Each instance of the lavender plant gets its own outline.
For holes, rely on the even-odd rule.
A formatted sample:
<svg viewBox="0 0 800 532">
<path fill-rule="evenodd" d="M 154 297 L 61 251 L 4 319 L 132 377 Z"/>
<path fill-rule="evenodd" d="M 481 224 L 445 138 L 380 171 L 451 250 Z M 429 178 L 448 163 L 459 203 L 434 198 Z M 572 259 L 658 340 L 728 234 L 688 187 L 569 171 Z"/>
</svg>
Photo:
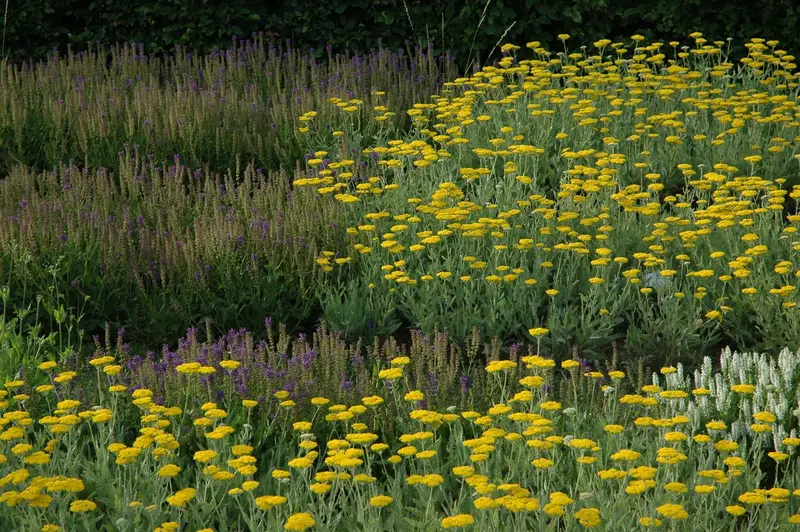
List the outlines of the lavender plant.
<svg viewBox="0 0 800 532">
<path fill-rule="evenodd" d="M 211 317 L 218 332 L 233 327 L 255 327 L 265 314 L 280 315 L 285 322 L 296 324 L 312 317 L 319 277 L 314 261 L 319 248 L 339 245 L 335 230 L 341 207 L 309 190 L 292 190 L 286 172 L 266 172 L 251 165 L 228 172 L 226 176 L 212 175 L 208 168 L 192 170 L 176 157 L 168 167 L 147 159 L 135 147 L 119 154 L 119 177 L 104 169 L 90 170 L 65 165 L 42 174 L 18 166 L 0 186 L 0 275 L 7 276 L 12 298 L 22 294 L 23 285 L 44 293 L 55 282 L 68 308 L 78 308 L 87 297 L 84 326 L 94 332 L 109 322 L 115 329 L 125 325 L 133 342 L 174 343 L 186 327 Z M 48 267 L 60 261 L 57 275 L 48 274 Z M 20 266 L 23 253 L 32 257 Z"/>
<path fill-rule="evenodd" d="M 252 40 L 235 41 L 231 48 L 200 56 L 181 48 L 170 58 L 150 58 L 142 45 L 104 46 L 78 54 L 69 53 L 63 58 L 56 53 L 45 62 L 17 64 L 2 63 L 0 84 L 0 176 L 8 173 L 13 165 L 21 163 L 42 170 L 73 161 L 86 167 L 118 170 L 118 152 L 125 143 L 136 144 L 159 163 L 170 160 L 178 152 L 191 167 L 209 166 L 218 172 L 237 166 L 237 156 L 265 169 L 292 168 L 311 147 L 319 149 L 337 141 L 333 135 L 344 123 L 355 123 L 366 139 L 383 131 L 407 127 L 410 123 L 405 111 L 414 102 L 438 92 L 443 82 L 453 78 L 454 66 L 450 57 L 434 57 L 430 49 L 416 48 L 411 54 L 380 49 L 369 55 L 349 57 L 328 52 L 327 59 L 318 62 L 313 53 L 275 44 L 259 36 Z M 340 112 L 332 98 L 347 102 L 357 98 L 355 117 Z"/>
</svg>

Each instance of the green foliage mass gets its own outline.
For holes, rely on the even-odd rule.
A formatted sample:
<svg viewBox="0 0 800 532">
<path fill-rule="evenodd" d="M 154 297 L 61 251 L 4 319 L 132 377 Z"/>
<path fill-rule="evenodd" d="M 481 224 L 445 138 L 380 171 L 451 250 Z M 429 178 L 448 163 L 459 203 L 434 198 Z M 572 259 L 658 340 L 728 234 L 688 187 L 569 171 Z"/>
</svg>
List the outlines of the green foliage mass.
<svg viewBox="0 0 800 532">
<path fill-rule="evenodd" d="M 4 54 L 12 61 L 46 57 L 54 47 L 82 50 L 91 42 L 144 42 L 149 53 L 171 52 L 176 44 L 205 52 L 230 45 L 232 35 L 248 38 L 257 31 L 277 40 L 290 39 L 297 47 L 314 48 L 321 57 L 328 45 L 336 51 L 363 53 L 381 45 L 396 50 L 415 44 L 432 45 L 436 51 L 452 53 L 463 67 L 477 56 L 485 60 L 503 34 L 506 41 L 519 42 L 536 39 L 553 46 L 559 33 L 569 33 L 582 42 L 641 34 L 650 39 L 677 39 L 697 30 L 719 38 L 761 37 L 780 40 L 785 47 L 797 50 L 800 36 L 795 30 L 800 22 L 800 5 L 790 0 L 777 0 L 760 4 L 756 10 L 751 0 L 722 0 L 667 2 L 653 1 L 634 3 L 623 0 L 572 0 L 568 2 L 546 2 L 531 0 L 504 0 L 476 1 L 444 0 L 433 2 L 418 0 L 342 0 L 335 2 L 304 0 L 261 2 L 234 0 L 220 2 L 193 0 L 130 1 L 96 0 L 83 3 L 75 0 L 9 0 Z"/>
</svg>

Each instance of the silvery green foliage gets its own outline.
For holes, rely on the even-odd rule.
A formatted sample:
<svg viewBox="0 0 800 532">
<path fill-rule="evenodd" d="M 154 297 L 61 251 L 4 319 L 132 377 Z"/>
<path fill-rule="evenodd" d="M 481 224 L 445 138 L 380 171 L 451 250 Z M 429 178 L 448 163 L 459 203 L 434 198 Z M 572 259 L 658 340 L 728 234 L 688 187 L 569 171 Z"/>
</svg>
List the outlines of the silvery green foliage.
<svg viewBox="0 0 800 532">
<path fill-rule="evenodd" d="M 750 426 L 754 421 L 752 417 L 756 412 L 769 411 L 776 415 L 777 419 L 769 438 L 765 438 L 765 443 L 779 450 L 783 438 L 796 436 L 796 429 L 787 434 L 787 426 L 791 414 L 800 417 L 800 397 L 796 390 L 800 384 L 800 351 L 793 353 L 786 347 L 775 358 L 763 353 L 739 353 L 726 348 L 720 353 L 719 370 L 715 371 L 711 357 L 704 357 L 702 365 L 690 375 L 685 375 L 683 364 L 678 364 L 675 372 L 664 377 L 666 389 L 682 389 L 688 392 L 696 388 L 705 388 L 711 391 L 711 396 L 692 395 L 686 400 L 680 401 L 680 408 L 690 418 L 694 431 L 704 431 L 704 424 L 710 420 L 727 418 L 730 424 L 730 437 L 735 440 L 755 435 Z M 730 389 L 736 384 L 754 384 L 755 389 L 752 395 L 735 394 Z M 660 385 L 661 376 L 655 371 L 652 376 L 653 384 Z M 730 412 L 735 412 L 735 419 L 730 419 Z"/>
<path fill-rule="evenodd" d="M 737 420 L 732 423 L 730 429 L 731 439 L 734 441 L 739 441 L 747 434 L 749 430 L 744 422 Z"/>
<path fill-rule="evenodd" d="M 783 425 L 776 425 L 773 430 L 772 434 L 773 438 L 773 445 L 776 450 L 779 450 L 782 445 L 781 443 L 783 439 L 787 437 L 788 435 Z"/>
</svg>

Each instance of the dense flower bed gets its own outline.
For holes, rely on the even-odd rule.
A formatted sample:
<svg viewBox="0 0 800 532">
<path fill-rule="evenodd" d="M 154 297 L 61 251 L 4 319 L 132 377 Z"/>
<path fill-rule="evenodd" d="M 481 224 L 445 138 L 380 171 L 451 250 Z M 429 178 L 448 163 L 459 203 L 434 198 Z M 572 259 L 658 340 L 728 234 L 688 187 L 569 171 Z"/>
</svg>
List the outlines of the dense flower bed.
<svg viewBox="0 0 800 532">
<path fill-rule="evenodd" d="M 603 526 L 612 531 L 691 520 L 693 529 L 726 530 L 736 526 L 769 531 L 800 522 L 797 420 L 800 408 L 786 397 L 796 397 L 800 376 L 797 354 L 785 351 L 775 360 L 727 351 L 713 364 L 710 358 L 691 378 L 681 367 L 665 367 L 637 391 L 623 370 L 587 371 L 578 360 L 556 361 L 537 355 L 492 360 L 483 368 L 486 390 L 494 390 L 493 405 L 476 411 L 472 402 L 435 411 L 413 377 L 414 359 L 398 355 L 374 370 L 362 396 L 348 402 L 333 402 L 321 388 L 311 398 L 282 388 L 258 398 L 240 385 L 253 361 L 236 348 L 216 357 L 170 361 L 153 383 L 170 382 L 176 387 L 161 391 L 135 385 L 142 362 L 119 363 L 115 356 L 101 353 L 79 372 L 42 362 L 30 382 L 8 381 L 0 393 L 0 461 L 7 473 L 0 478 L 0 521 L 9 529 L 75 530 L 79 529 L 168 530 L 325 530 L 432 529 L 470 526 L 514 530 Z M 312 364 L 299 352 L 283 363 L 288 370 L 300 362 L 310 374 Z M 553 391 L 566 379 L 574 384 L 556 396 Z"/>
</svg>

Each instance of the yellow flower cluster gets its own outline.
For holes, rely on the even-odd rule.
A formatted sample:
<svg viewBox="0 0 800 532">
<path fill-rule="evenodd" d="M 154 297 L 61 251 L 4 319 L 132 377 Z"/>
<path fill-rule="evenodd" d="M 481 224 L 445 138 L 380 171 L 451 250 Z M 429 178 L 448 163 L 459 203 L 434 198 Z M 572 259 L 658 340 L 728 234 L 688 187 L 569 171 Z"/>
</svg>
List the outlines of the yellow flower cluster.
<svg viewBox="0 0 800 532">
<path fill-rule="evenodd" d="M 531 59 L 515 59 L 516 45 L 504 45 L 509 55 L 498 64 L 445 84 L 440 95 L 407 111 L 417 128 L 408 135 L 362 149 L 366 167 L 360 171 L 348 151 L 325 168 L 309 165 L 319 176 L 297 180 L 296 186 L 313 186 L 347 205 L 347 234 L 355 256 L 336 259 L 339 266 L 356 259 L 364 265 L 364 286 L 408 307 L 412 321 L 423 322 L 427 314 L 453 312 L 442 302 L 463 301 L 466 324 L 452 332 L 469 333 L 472 325 L 486 326 L 480 314 L 505 313 L 510 315 L 494 333 L 521 326 L 530 308 L 541 308 L 553 297 L 561 305 L 578 305 L 578 298 L 592 297 L 592 309 L 612 331 L 625 314 L 652 298 L 667 302 L 680 318 L 705 334 L 724 329 L 736 338 L 740 324 L 770 308 L 759 327 L 784 345 L 798 342 L 797 286 L 800 216 L 790 209 L 791 199 L 800 199 L 800 184 L 789 180 L 799 160 L 792 146 L 800 140 L 795 56 L 757 38 L 746 44 L 749 53 L 738 66 L 728 61 L 722 46 L 708 43 L 701 34 L 694 34 L 695 48 L 681 52 L 671 43 L 673 58 L 668 58 L 662 42 L 647 44 L 637 37 L 632 50 L 621 43 L 598 41 L 592 50 L 557 57 L 533 41 Z M 318 262 L 326 272 L 335 268 L 327 249 Z M 534 327 L 529 333 L 537 338 L 549 331 Z M 466 316 L 479 304 L 478 316 Z M 563 274 L 551 275 L 556 264 Z M 614 54 L 603 55 L 609 44 Z"/>
<path fill-rule="evenodd" d="M 465 397 L 439 412 L 440 398 L 412 376 L 426 369 L 410 356 L 394 357 L 386 367 L 374 367 L 372 394 L 344 404 L 280 390 L 257 400 L 236 396 L 231 383 L 242 362 L 229 358 L 215 364 L 186 360 L 168 375 L 187 385 L 182 406 L 166 406 L 158 390 L 126 388 L 132 376 L 109 354 L 88 361 L 98 386 L 98 405 L 86 405 L 74 382 L 78 375 L 49 360 L 38 365 L 41 385 L 11 379 L 0 389 L 0 504 L 16 529 L 71 530 L 84 520 L 122 515 L 165 531 L 205 525 L 197 516 L 239 520 L 231 528 L 298 531 L 360 519 L 364 529 L 423 527 L 491 529 L 629 529 L 687 521 L 700 528 L 745 526 L 758 529 L 799 523 L 796 455 L 800 441 L 777 406 L 765 403 L 749 374 L 727 390 L 712 380 L 708 388 L 682 386 L 679 368 L 666 365 L 643 387 L 631 390 L 625 371 L 592 371 L 576 358 L 560 361 L 534 351 L 505 360 L 492 353 L 479 376 L 489 398 Z M 782 216 L 787 198 L 800 199 L 800 189 L 784 190 L 784 178 L 755 175 L 787 166 L 799 124 L 794 57 L 754 38 L 737 74 L 720 49 L 694 33 L 695 48 L 667 60 L 662 43 L 642 44 L 644 36 L 633 36 L 633 55 L 620 43 L 597 41 L 597 55 L 586 52 L 554 57 L 536 41 L 527 44 L 536 59 L 516 60 L 514 45 L 503 45 L 500 63 L 449 83 L 433 103 L 417 103 L 407 112 L 417 127 L 411 138 L 393 139 L 364 151 L 374 162 L 362 166 L 351 152 L 323 165 L 328 151 L 318 151 L 307 161 L 314 174 L 296 181 L 347 205 L 353 221 L 347 238 L 385 292 L 405 294 L 407 304 L 488 300 L 498 316 L 515 305 L 526 316 L 525 327 L 538 324 L 530 309 L 571 296 L 579 283 L 581 300 L 596 305 L 598 323 L 613 318 L 626 298 L 646 308 L 651 294 L 685 312 L 687 327 L 698 321 L 714 329 L 757 300 L 789 335 L 796 323 L 797 214 Z M 723 400 L 729 391 L 741 407 L 705 417 L 695 405 Z M 537 344 L 561 339 L 557 321 L 526 329 Z M 327 251 L 316 261 L 325 272 L 359 261 Z M 774 462 L 774 486 L 763 485 L 762 456 Z M 363 100 L 331 100 L 344 113 L 356 113 Z M 685 185 L 680 193 L 663 194 L 678 179 Z M 309 123 L 317 114 L 311 110 L 299 119 Z M 732 91 L 733 80 L 751 85 Z"/>
</svg>

